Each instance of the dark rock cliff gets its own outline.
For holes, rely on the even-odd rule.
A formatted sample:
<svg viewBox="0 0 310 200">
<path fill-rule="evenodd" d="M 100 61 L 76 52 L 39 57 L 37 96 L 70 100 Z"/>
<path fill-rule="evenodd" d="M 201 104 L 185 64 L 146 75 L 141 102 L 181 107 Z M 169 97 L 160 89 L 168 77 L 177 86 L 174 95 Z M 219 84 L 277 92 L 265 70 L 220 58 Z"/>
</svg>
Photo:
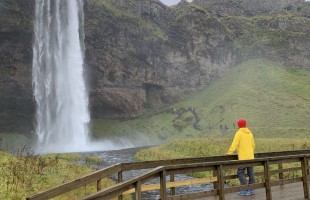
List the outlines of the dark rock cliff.
<svg viewBox="0 0 310 200">
<path fill-rule="evenodd" d="M 283 11 L 293 11 L 298 12 L 303 8 L 305 4 L 305 0 L 217 0 L 219 1 L 213 0 L 193 0 L 193 3 L 207 6 L 212 13 L 213 14 L 219 16 L 246 16 L 269 15 L 277 13 Z"/>
<path fill-rule="evenodd" d="M 174 103 L 178 100 L 178 93 L 188 90 L 194 90 L 207 85 L 212 80 L 216 78 L 224 71 L 234 64 L 235 59 L 230 34 L 226 27 L 204 9 L 185 2 L 172 9 L 155 0 L 141 1 L 118 1 L 110 4 L 106 3 L 100 5 L 95 1 L 87 1 L 85 6 L 86 20 L 85 26 L 86 59 L 90 71 L 91 104 L 94 116 L 134 117 L 142 113 L 145 106 L 151 106 Z"/>
<path fill-rule="evenodd" d="M 310 47 L 309 49 L 310 39 L 309 35 L 310 27 L 310 22 L 309 18 L 310 12 L 310 3 L 303 0 L 240 0 L 235 1 L 229 0 L 221 0 L 217 1 L 213 0 L 193 0 L 193 3 L 201 6 L 208 10 L 214 15 L 233 32 L 234 38 L 234 47 L 242 60 L 253 58 L 267 58 L 282 62 L 288 65 L 310 69 Z"/>
<path fill-rule="evenodd" d="M 281 61 L 291 65 L 309 69 L 310 48 L 309 29 L 309 5 L 302 0 L 279 0 L 275 1 L 259 0 L 248 1 L 244 0 L 233 1 L 229 0 L 194 0 L 191 4 L 183 0 L 177 6 L 167 7 L 158 0 L 86 0 L 84 5 L 85 19 L 86 74 L 89 87 L 91 111 L 93 117 L 131 118 L 141 115 L 146 107 L 171 104 L 179 101 L 180 94 L 204 87 L 217 78 L 224 72 L 242 60 L 250 58 L 265 57 Z M 0 5 L 0 56 L 1 60 L 0 89 L 0 131 L 9 131 L 16 130 L 28 132 L 32 129 L 35 106 L 32 94 L 31 72 L 32 56 L 32 25 L 34 6 L 34 0 L 29 1 L 17 0 L 1 0 Z"/>
<path fill-rule="evenodd" d="M 32 127 L 32 121 L 34 110 L 34 104 L 32 92 L 31 65 L 32 67 L 32 36 L 33 32 L 32 23 L 33 10 L 34 2 L 18 0 L 14 1 L 2 1 L 0 3 L 0 67 L 1 71 L 0 76 L 0 131 L 17 131 L 28 134 Z"/>
</svg>

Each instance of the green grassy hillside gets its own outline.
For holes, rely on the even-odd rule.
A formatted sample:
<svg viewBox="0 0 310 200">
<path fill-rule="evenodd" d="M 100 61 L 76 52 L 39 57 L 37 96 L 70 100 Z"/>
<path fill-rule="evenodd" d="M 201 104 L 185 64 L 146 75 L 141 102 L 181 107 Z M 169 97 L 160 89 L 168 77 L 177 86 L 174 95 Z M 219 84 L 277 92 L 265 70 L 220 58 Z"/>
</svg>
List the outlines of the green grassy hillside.
<svg viewBox="0 0 310 200">
<path fill-rule="evenodd" d="M 251 60 L 241 64 L 226 74 L 203 90 L 184 96 L 183 101 L 172 106 L 155 110 L 148 110 L 149 114 L 137 119 L 123 121 L 117 120 L 113 120 L 97 119 L 92 121 L 92 130 L 95 137 L 103 137 L 111 135 L 127 135 L 132 132 L 138 131 L 155 136 L 161 140 L 180 137 L 202 137 L 212 135 L 233 135 L 236 128 L 234 124 L 238 118 L 244 118 L 248 120 L 248 125 L 257 137 L 304 137 L 310 135 L 310 72 L 305 70 L 289 68 L 273 62 L 265 60 Z M 189 107 L 194 108 L 200 122 L 195 124 L 195 117 L 192 112 L 187 111 Z M 181 111 L 182 115 L 178 115 Z"/>
</svg>

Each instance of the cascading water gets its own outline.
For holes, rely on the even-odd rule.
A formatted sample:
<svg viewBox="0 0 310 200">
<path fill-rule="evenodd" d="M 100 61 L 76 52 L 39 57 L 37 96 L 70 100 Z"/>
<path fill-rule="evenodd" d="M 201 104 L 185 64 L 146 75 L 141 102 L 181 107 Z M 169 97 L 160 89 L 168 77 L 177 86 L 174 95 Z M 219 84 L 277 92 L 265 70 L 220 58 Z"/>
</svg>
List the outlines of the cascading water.
<svg viewBox="0 0 310 200">
<path fill-rule="evenodd" d="M 82 0 L 72 0 L 68 1 L 58 0 L 36 0 L 34 29 L 35 37 L 33 48 L 33 76 L 34 96 L 37 104 L 36 121 L 36 133 L 38 137 L 37 151 L 44 152 L 66 152 L 79 151 L 87 149 L 88 135 L 88 125 L 90 118 L 88 108 L 88 96 L 84 79 L 83 68 L 84 47 L 83 20 L 83 5 Z"/>
<path fill-rule="evenodd" d="M 37 145 L 34 150 L 39 153 L 60 152 L 94 151 L 104 150 L 121 149 L 154 144 L 154 139 L 147 137 L 142 133 L 134 130 L 132 135 L 120 138 L 106 139 L 102 141 L 91 142 L 89 138 L 89 132 L 88 125 L 90 118 L 88 107 L 88 96 L 84 80 L 83 68 L 84 62 L 84 27 L 83 4 L 82 0 L 36 0 L 34 29 L 35 39 L 33 47 L 33 67 L 32 71 L 34 94 L 37 106 L 36 117 L 36 133 L 38 137 Z"/>
</svg>

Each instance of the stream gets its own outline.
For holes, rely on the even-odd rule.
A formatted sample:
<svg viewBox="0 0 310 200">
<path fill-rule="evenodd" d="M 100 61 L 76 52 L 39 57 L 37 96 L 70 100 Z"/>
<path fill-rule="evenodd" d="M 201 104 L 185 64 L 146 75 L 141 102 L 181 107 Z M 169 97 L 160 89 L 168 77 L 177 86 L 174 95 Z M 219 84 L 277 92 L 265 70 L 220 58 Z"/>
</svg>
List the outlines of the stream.
<svg viewBox="0 0 310 200">
<path fill-rule="evenodd" d="M 131 148 L 127 149 L 117 150 L 98 152 L 84 153 L 83 156 L 96 156 L 100 157 L 105 161 L 99 165 L 91 165 L 98 170 L 106 167 L 114 165 L 120 163 L 124 163 L 135 162 L 134 157 L 137 151 L 149 147 L 138 147 L 136 148 Z M 198 185 L 193 185 L 178 187 L 176 189 L 176 194 L 180 194 L 197 192 L 209 190 L 213 189 L 213 184 L 196 184 Z M 131 178 L 135 177 L 150 170 L 151 169 L 145 169 L 141 170 L 136 170 L 128 171 L 123 173 L 123 180 L 127 180 Z M 158 189 L 153 191 L 142 192 L 142 199 L 153 200 L 160 198 Z M 193 179 L 193 177 L 179 174 L 175 174 L 175 181 Z M 146 183 L 148 184 L 159 183 L 159 177 L 158 179 L 154 179 Z M 117 179 L 116 175 L 113 175 L 111 178 L 116 181 Z M 170 189 L 167 189 L 167 192 L 170 193 Z M 168 177 L 167 182 L 170 181 Z"/>
</svg>

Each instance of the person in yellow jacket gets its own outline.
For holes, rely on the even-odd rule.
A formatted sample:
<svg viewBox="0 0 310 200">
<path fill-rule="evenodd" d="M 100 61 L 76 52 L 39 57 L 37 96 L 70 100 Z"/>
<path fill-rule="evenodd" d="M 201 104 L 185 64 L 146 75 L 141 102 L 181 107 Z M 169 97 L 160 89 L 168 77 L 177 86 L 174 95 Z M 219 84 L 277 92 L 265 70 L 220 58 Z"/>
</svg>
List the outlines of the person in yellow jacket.
<svg viewBox="0 0 310 200">
<path fill-rule="evenodd" d="M 239 119 L 237 123 L 238 123 L 238 128 L 239 128 L 235 135 L 232 143 L 230 148 L 227 153 L 227 155 L 232 155 L 237 149 L 238 159 L 241 160 L 247 160 L 254 159 L 254 154 L 255 144 L 253 135 L 251 131 L 246 126 L 246 120 L 243 119 Z M 240 181 L 241 185 L 245 185 L 247 184 L 247 180 L 245 176 L 245 170 L 247 170 L 247 175 L 249 176 L 249 180 L 248 184 L 252 184 L 255 183 L 253 167 L 242 167 L 237 169 L 237 174 Z M 252 195 L 254 194 L 254 190 L 244 190 L 237 193 L 240 195 Z"/>
</svg>

